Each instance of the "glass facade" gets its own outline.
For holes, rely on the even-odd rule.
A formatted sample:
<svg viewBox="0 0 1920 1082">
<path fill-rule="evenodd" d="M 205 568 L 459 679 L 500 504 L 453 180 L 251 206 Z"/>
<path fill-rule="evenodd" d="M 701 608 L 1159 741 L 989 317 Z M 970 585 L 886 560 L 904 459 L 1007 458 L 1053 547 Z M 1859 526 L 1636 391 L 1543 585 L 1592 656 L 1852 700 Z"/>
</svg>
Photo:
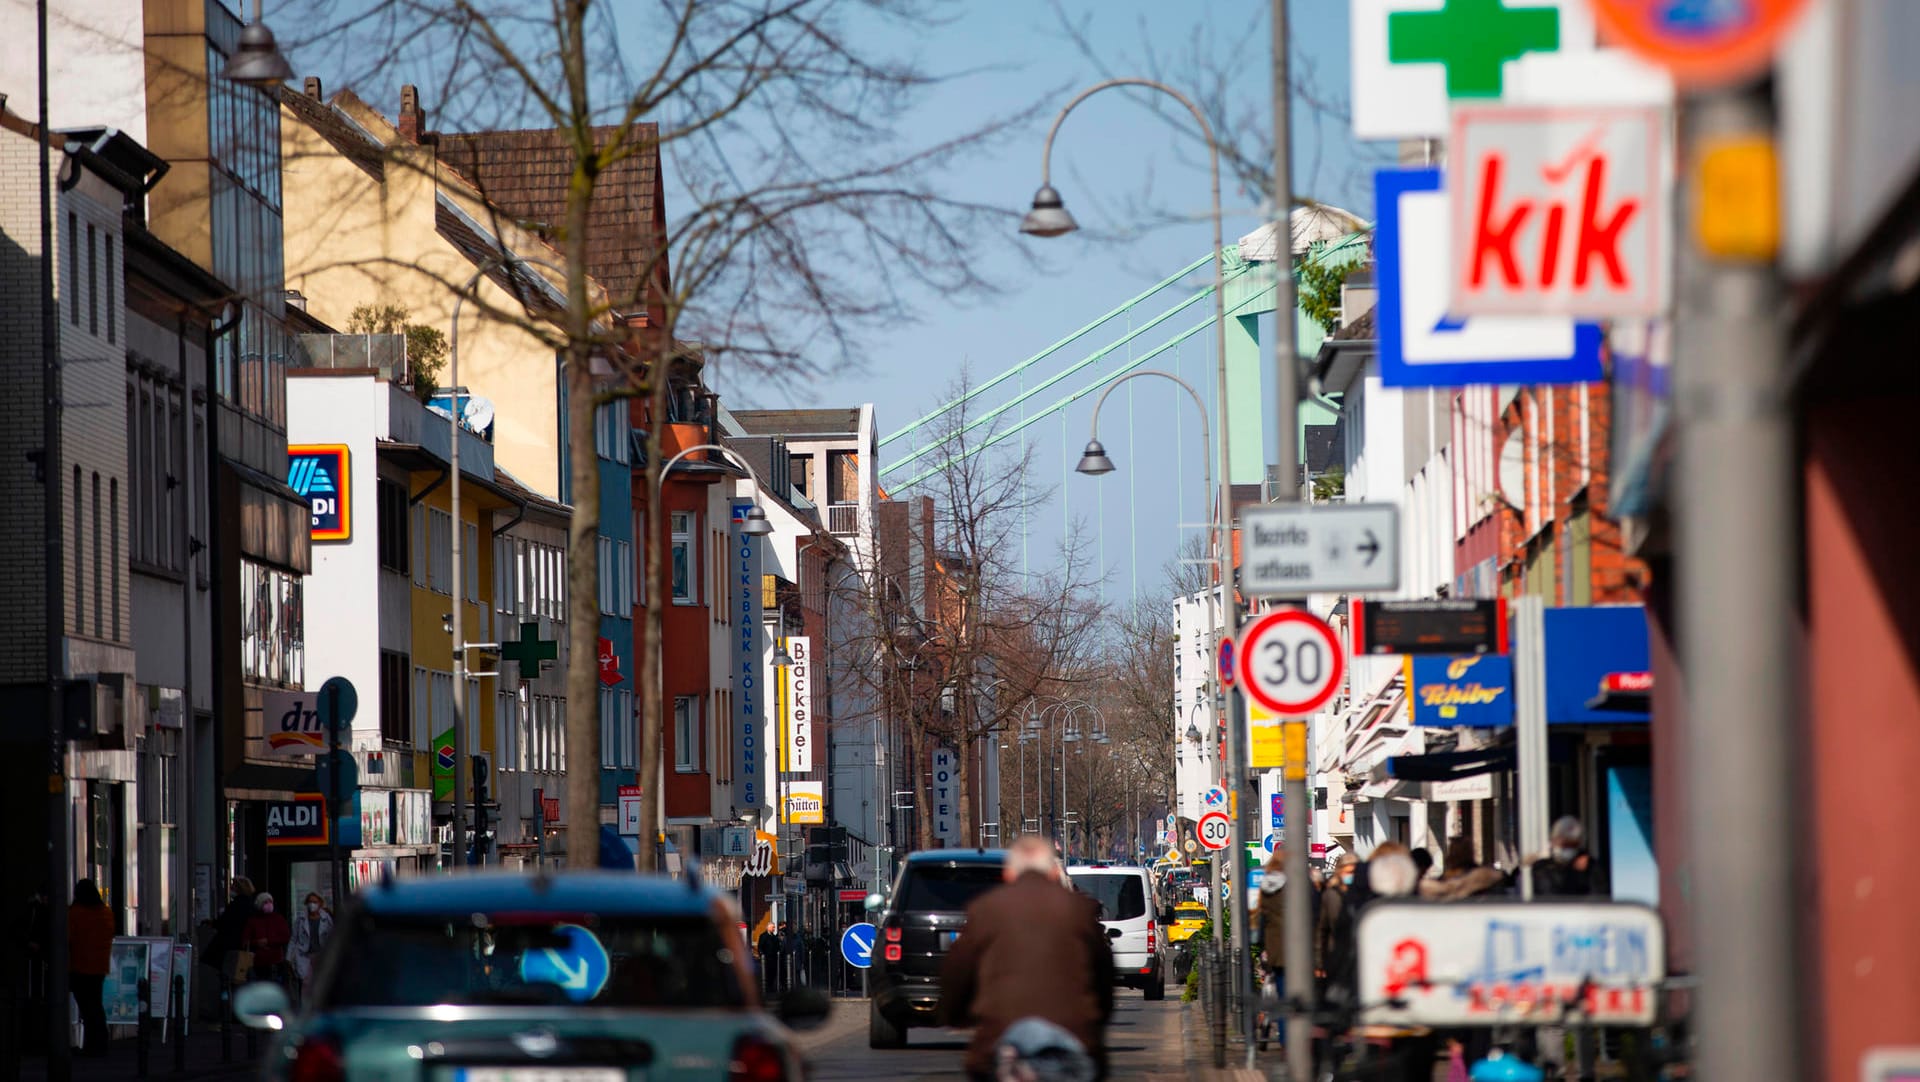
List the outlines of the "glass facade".
<svg viewBox="0 0 1920 1082">
<path fill-rule="evenodd" d="M 305 686 L 304 655 L 304 576 L 242 559 L 240 564 L 241 618 L 241 659 L 243 675 L 251 682 L 299 688 Z"/>
</svg>

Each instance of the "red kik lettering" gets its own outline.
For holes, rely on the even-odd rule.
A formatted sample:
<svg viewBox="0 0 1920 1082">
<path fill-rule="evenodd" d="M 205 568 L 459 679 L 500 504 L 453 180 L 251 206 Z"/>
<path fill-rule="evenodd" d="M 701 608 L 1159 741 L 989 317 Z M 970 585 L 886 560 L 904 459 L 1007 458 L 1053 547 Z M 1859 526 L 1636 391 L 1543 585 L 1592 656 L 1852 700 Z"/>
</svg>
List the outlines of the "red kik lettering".
<svg viewBox="0 0 1920 1082">
<path fill-rule="evenodd" d="M 1627 284 L 1619 253 L 1620 234 L 1639 206 L 1638 199 L 1623 199 L 1613 211 L 1611 218 L 1602 223 L 1599 217 L 1599 206 L 1605 175 L 1605 160 L 1596 155 L 1588 164 L 1586 186 L 1583 196 L 1579 235 L 1575 254 L 1574 287 L 1583 289 L 1588 282 L 1591 259 L 1597 257 L 1603 261 L 1607 281 L 1613 288 L 1623 289 Z"/>
<path fill-rule="evenodd" d="M 1522 283 L 1513 248 L 1517 233 L 1532 209 L 1531 203 L 1525 199 L 1516 203 L 1503 224 L 1496 226 L 1493 219 L 1503 161 L 1499 155 L 1489 154 L 1485 159 L 1481 200 L 1477 218 L 1471 273 L 1471 288 L 1480 289 L 1485 281 L 1485 260 L 1490 253 L 1499 263 L 1499 272 L 1509 287 L 1519 288 Z"/>
<path fill-rule="evenodd" d="M 1543 290 L 1551 289 L 1557 276 L 1560 244 L 1565 208 L 1562 204 L 1556 203 L 1548 207 L 1541 248 L 1540 285 Z"/>
</svg>

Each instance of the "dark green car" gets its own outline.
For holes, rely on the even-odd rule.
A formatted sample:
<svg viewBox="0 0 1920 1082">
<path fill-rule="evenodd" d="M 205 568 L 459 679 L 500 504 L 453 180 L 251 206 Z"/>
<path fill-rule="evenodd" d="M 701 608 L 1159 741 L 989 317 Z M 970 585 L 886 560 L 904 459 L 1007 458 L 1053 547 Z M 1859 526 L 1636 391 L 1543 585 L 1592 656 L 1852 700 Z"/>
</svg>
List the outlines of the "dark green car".
<svg viewBox="0 0 1920 1082">
<path fill-rule="evenodd" d="M 556 875 L 481 873 L 397 881 L 362 892 L 327 947 L 299 1013 L 276 984 L 251 984 L 235 993 L 235 1012 L 245 1023 L 279 1032 L 264 1061 L 263 1077 L 290 1082 L 636 1082 L 668 1079 L 789 1080 L 802 1078 L 802 1062 L 787 1026 L 819 1022 L 827 1012 L 825 996 L 804 990 L 786 995 L 778 1018 L 761 1007 L 733 909 L 724 896 L 695 882 L 623 873 L 572 872 Z"/>
</svg>

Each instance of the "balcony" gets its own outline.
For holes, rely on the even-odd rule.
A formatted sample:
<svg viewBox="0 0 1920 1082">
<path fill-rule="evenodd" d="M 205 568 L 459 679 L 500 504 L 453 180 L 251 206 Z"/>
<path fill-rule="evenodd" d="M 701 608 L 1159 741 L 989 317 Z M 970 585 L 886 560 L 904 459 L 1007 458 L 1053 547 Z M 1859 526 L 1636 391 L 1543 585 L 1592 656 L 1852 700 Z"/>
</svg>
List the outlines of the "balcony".
<svg viewBox="0 0 1920 1082">
<path fill-rule="evenodd" d="M 840 536 L 858 535 L 860 531 L 860 506 L 856 503 L 832 503 L 827 506 L 827 524 L 830 533 Z"/>
</svg>

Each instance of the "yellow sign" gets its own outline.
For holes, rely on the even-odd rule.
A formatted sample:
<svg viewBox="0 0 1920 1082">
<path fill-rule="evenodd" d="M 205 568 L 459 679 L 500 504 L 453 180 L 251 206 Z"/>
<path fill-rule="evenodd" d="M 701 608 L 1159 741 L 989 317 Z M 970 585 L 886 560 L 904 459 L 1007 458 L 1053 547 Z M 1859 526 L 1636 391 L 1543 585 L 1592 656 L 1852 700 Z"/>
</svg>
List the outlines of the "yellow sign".
<svg viewBox="0 0 1920 1082">
<path fill-rule="evenodd" d="M 788 791 L 785 797 L 785 815 L 787 823 L 801 825 L 821 825 L 825 824 L 824 801 L 824 782 L 794 781 L 788 783 Z"/>
<path fill-rule="evenodd" d="M 771 610 L 776 608 L 778 604 L 777 597 L 777 576 L 770 574 L 762 574 L 762 605 L 763 609 Z"/>
<path fill-rule="evenodd" d="M 1766 263 L 1775 257 L 1780 241 L 1780 214 L 1779 170 L 1774 142 L 1761 135 L 1745 135 L 1719 138 L 1706 144 L 1700 157 L 1696 181 L 1696 236 L 1701 249 L 1712 258 Z"/>
<path fill-rule="evenodd" d="M 1277 715 L 1270 714 L 1249 700 L 1248 705 L 1249 723 L 1249 766 L 1254 769 L 1265 769 L 1285 766 L 1285 749 L 1283 739 L 1283 724 Z"/>
</svg>

